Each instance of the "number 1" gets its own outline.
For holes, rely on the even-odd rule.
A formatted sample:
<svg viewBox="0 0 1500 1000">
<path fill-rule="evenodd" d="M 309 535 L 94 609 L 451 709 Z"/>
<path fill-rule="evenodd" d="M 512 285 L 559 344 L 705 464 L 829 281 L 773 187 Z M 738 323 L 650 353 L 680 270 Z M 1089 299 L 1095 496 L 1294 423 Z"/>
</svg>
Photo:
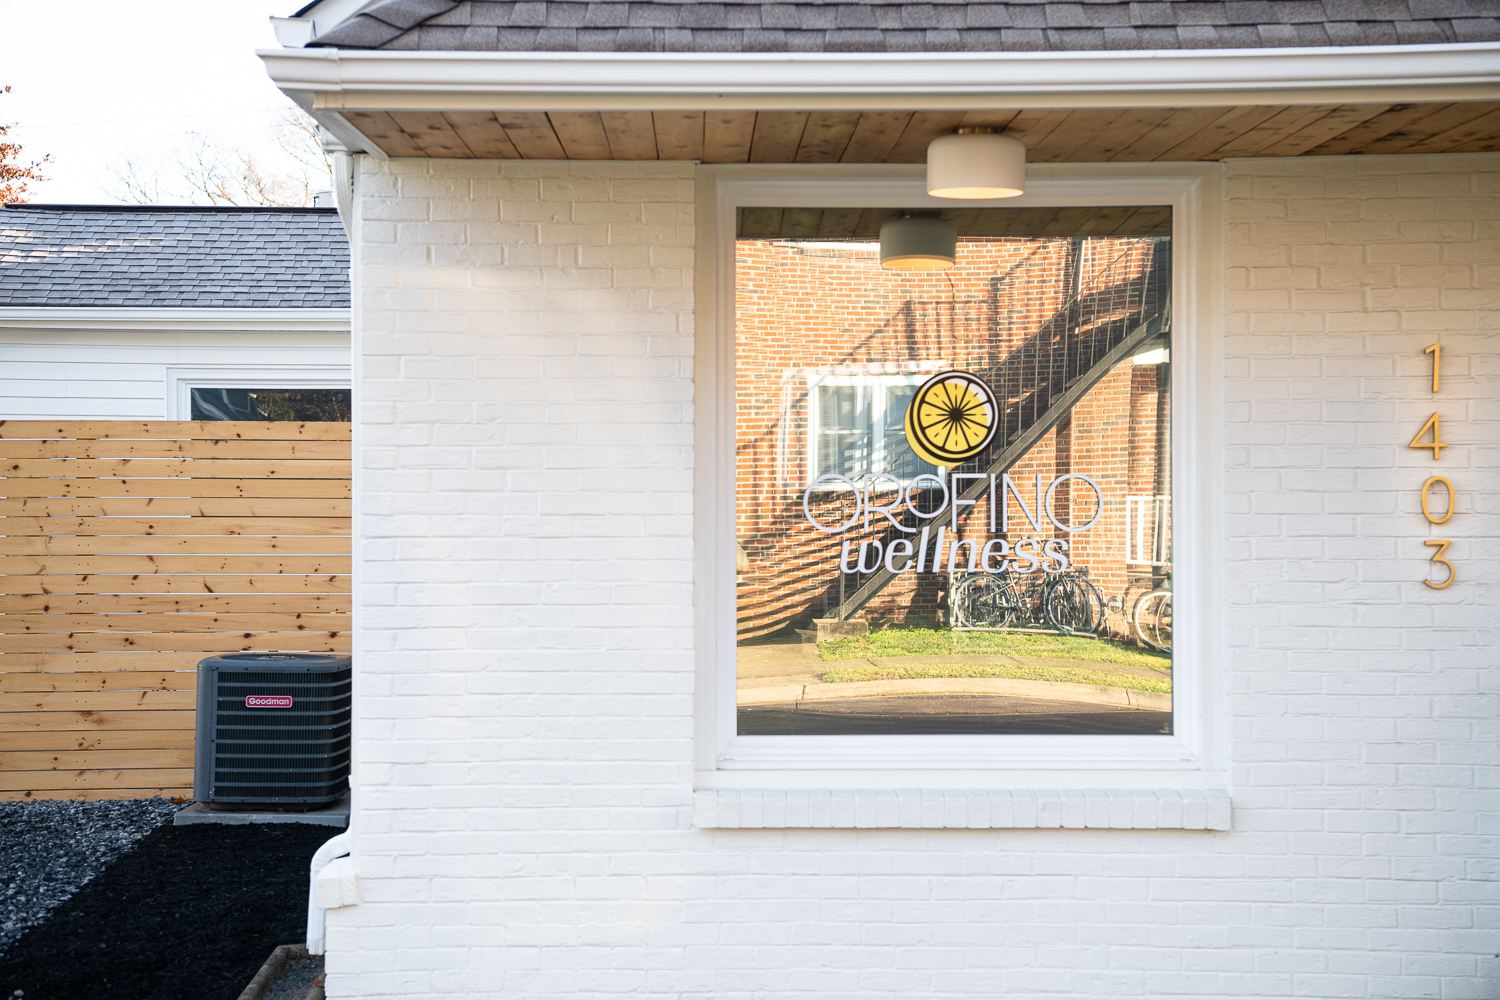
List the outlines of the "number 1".
<svg viewBox="0 0 1500 1000">
<path fill-rule="evenodd" d="M 1435 343 L 1424 349 L 1424 354 L 1431 354 L 1433 363 L 1432 374 L 1432 391 L 1435 395 L 1439 390 L 1440 358 L 1440 344 Z"/>
</svg>

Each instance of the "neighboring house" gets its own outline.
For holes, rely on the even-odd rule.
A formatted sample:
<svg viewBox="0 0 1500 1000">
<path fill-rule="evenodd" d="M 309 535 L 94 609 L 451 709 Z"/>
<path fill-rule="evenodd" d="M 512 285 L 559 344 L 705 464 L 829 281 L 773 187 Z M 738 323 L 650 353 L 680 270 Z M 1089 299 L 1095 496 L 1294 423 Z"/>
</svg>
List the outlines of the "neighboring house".
<svg viewBox="0 0 1500 1000">
<path fill-rule="evenodd" d="M 0 419 L 284 419 L 347 419 L 350 395 L 348 241 L 334 209 L 95 206 L 12 204 L 0 211 Z M 248 392 L 277 393 L 275 405 L 267 394 L 255 405 Z"/>
<path fill-rule="evenodd" d="M 274 81 L 337 138 L 339 199 L 352 235 L 355 378 L 355 735 L 350 859 L 318 887 L 328 912 L 329 997 L 597 998 L 1390 997 L 1494 995 L 1496 615 L 1496 223 L 1500 216 L 1500 26 L 1492 0 L 1223 0 L 1216 2 L 779 3 L 322 0 L 277 26 L 286 48 L 260 53 Z M 1170 388 L 1150 436 L 1113 441 L 1116 464 L 1171 449 L 1168 484 L 1131 484 L 1131 496 L 1170 495 L 1175 627 L 1169 711 L 1148 698 L 1120 730 L 945 730 L 937 723 L 807 733 L 833 672 L 790 644 L 736 644 L 736 575 L 765 592 L 773 554 L 751 504 L 789 502 L 737 487 L 737 428 L 773 401 L 737 382 L 755 218 L 795 219 L 773 235 L 849 253 L 902 213 L 949 222 L 985 240 L 1030 239 L 1079 206 L 1116 218 L 1171 209 Z M 830 378 L 827 407 L 874 379 L 928 371 L 1021 306 L 933 275 L 887 294 L 884 274 L 827 268 L 765 360 Z M 921 166 L 930 142 L 963 127 L 999 128 L 1027 147 L 1025 195 L 966 204 L 928 196 Z M 829 466 L 898 439 L 889 401 L 862 411 L 855 393 L 827 432 Z M 775 687 L 774 726 L 746 727 L 744 680 L 788 655 L 802 667 Z M 889 352 L 844 372 L 845 335 L 877 329 L 908 306 L 914 320 Z M 1155 388 L 1133 377 L 1112 434 L 1144 425 Z M 893 673 L 890 702 L 933 681 Z M 1071 353 L 1057 371 L 1058 399 L 1081 374 Z M 791 266 L 763 268 L 755 280 L 790 282 Z M 850 526 L 870 506 L 849 487 Z M 907 578 L 940 587 L 930 562 Z"/>
</svg>

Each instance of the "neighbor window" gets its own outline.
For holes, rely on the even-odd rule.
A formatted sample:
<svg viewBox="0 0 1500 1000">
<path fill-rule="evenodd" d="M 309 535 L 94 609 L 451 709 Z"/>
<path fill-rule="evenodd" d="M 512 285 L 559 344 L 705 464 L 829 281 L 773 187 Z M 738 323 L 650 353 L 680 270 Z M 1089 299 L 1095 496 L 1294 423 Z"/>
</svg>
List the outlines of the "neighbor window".
<svg viewBox="0 0 1500 1000">
<path fill-rule="evenodd" d="M 196 421 L 273 421 L 348 422 L 351 418 L 351 390 L 335 388 L 300 388 L 270 389 L 211 387 L 190 387 L 190 419 Z"/>
</svg>

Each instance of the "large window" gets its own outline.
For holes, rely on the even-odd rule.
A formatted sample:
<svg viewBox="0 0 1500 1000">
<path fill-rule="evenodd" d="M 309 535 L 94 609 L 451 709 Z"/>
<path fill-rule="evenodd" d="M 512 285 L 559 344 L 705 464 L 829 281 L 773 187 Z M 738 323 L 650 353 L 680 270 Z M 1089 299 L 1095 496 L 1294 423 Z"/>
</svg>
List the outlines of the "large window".
<svg viewBox="0 0 1500 1000">
<path fill-rule="evenodd" d="M 737 541 L 750 558 L 737 583 L 737 732 L 742 735 L 921 734 L 1164 734 L 1172 729 L 1172 565 L 1163 557 L 1169 536 L 1171 209 L 1144 206 L 1077 206 L 1042 217 L 1028 209 L 926 210 L 957 233 L 955 264 L 945 271 L 889 271 L 863 249 L 868 231 L 913 212 L 892 207 L 814 212 L 755 205 L 742 212 L 735 245 L 736 504 Z M 783 441 L 780 457 L 763 442 Z M 804 372 L 806 388 L 788 393 Z"/>
<path fill-rule="evenodd" d="M 1201 788 L 1218 769 L 1220 670 L 1213 657 L 1215 582 L 1206 572 L 1218 499 L 1204 460 L 1214 456 L 1214 421 L 1199 418 L 1216 369 L 1200 344 L 1208 300 L 1184 276 L 1213 258 L 1200 209 L 1206 168 L 1175 178 L 1048 179 L 1018 201 L 959 206 L 926 198 L 917 179 L 777 180 L 733 168 L 707 168 L 716 235 L 701 319 L 712 329 L 700 343 L 701 456 L 710 456 L 700 482 L 699 542 L 710 555 L 699 588 L 703 621 L 700 785 L 775 788 L 781 771 L 813 769 L 825 784 L 886 785 L 911 768 L 946 773 L 992 773 L 1035 787 L 1047 774 L 1089 768 L 1117 775 L 1144 768 L 1132 781 Z M 938 218 L 957 232 L 951 269 L 905 272 L 881 268 L 875 249 L 882 224 L 898 218 Z"/>
</svg>

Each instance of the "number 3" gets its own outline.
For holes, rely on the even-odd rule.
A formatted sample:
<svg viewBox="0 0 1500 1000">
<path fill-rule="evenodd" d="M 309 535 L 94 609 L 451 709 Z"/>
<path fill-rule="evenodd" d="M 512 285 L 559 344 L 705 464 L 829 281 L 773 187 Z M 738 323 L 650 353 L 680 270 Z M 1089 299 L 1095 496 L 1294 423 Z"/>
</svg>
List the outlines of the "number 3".
<svg viewBox="0 0 1500 1000">
<path fill-rule="evenodd" d="M 1442 583 L 1435 583 L 1430 580 L 1425 580 L 1426 585 L 1434 589 L 1444 589 L 1451 585 L 1454 580 L 1456 573 L 1454 566 L 1444 555 L 1451 544 L 1451 540 L 1426 540 L 1423 545 L 1438 550 L 1431 555 L 1431 562 L 1444 566 L 1447 571 L 1447 578 Z"/>
</svg>

